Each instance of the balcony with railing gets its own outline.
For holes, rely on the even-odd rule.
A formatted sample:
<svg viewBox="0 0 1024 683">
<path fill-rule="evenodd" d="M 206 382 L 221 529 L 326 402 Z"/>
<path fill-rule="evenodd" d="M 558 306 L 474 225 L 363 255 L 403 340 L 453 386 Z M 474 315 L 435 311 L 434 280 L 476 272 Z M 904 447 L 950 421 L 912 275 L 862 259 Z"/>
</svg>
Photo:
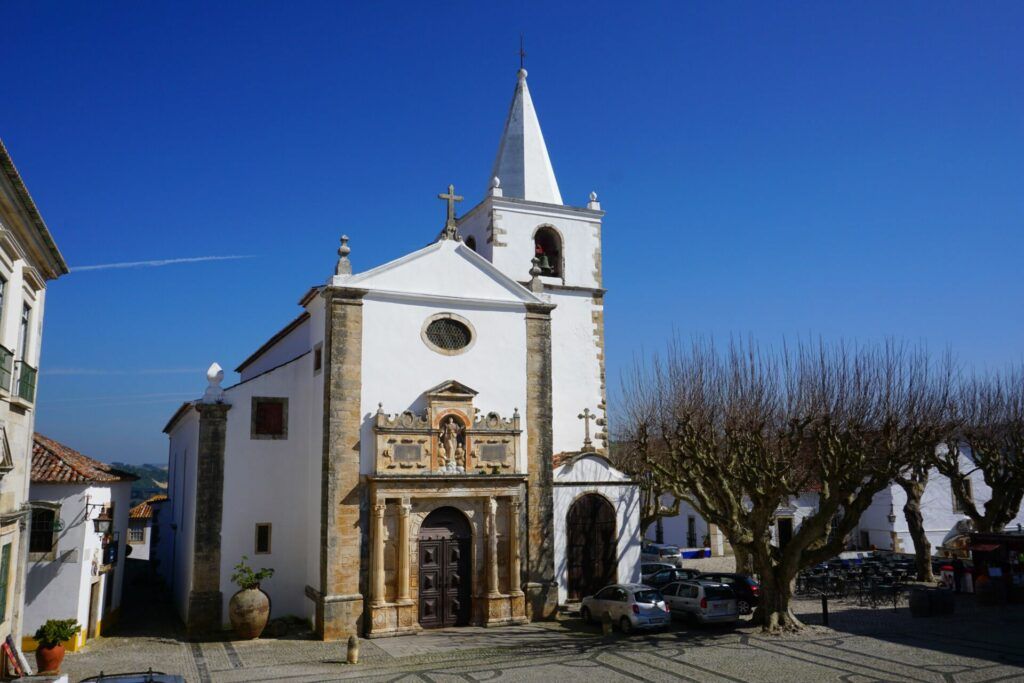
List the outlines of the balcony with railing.
<svg viewBox="0 0 1024 683">
<path fill-rule="evenodd" d="M 15 364 L 16 375 L 15 384 L 12 390 L 11 394 L 26 403 L 30 404 L 34 403 L 37 378 L 37 370 L 23 361 L 16 361 Z"/>
<path fill-rule="evenodd" d="M 13 352 L 0 345 L 0 391 L 5 392 L 10 392 L 13 378 L 14 368 L 14 356 Z"/>
</svg>

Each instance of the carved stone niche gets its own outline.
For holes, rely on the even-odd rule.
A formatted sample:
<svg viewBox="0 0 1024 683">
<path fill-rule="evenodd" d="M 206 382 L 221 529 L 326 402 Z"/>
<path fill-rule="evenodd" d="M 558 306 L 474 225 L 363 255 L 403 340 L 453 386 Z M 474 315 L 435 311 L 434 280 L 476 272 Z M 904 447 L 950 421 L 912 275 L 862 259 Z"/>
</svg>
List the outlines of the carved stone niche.
<svg viewBox="0 0 1024 683">
<path fill-rule="evenodd" d="M 374 428 L 376 444 L 376 471 L 380 474 L 469 474 L 514 473 L 519 454 L 521 429 L 518 411 L 508 420 L 493 412 L 479 418 L 473 403 L 478 392 L 454 380 L 449 380 L 425 392 L 427 407 L 422 415 L 407 411 L 393 416 L 385 414 L 381 405 L 375 417 Z"/>
</svg>

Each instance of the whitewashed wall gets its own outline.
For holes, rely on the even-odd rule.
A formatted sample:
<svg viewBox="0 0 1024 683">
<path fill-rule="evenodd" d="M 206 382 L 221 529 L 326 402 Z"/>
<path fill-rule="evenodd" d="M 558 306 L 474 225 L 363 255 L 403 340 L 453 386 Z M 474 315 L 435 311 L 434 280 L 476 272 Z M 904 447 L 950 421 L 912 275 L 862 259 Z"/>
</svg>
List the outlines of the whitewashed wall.
<svg viewBox="0 0 1024 683">
<path fill-rule="evenodd" d="M 126 548 L 130 548 L 131 552 L 127 559 L 139 561 L 148 561 L 150 558 L 152 533 L 151 526 L 151 520 L 130 520 L 129 525 L 129 532 L 134 529 L 138 529 L 142 531 L 143 535 L 143 540 L 139 543 L 127 543 Z"/>
<path fill-rule="evenodd" d="M 599 407 L 602 399 L 599 352 L 592 312 L 602 308 L 593 306 L 590 293 L 570 292 L 559 292 L 551 294 L 551 302 L 557 306 L 552 313 L 552 366 L 553 444 L 554 452 L 576 451 L 583 447 L 585 423 L 577 417 L 586 408 L 602 417 Z M 593 436 L 604 429 L 591 420 L 590 430 L 595 446 L 600 447 L 604 444 Z"/>
<path fill-rule="evenodd" d="M 276 574 L 260 586 L 272 599 L 273 618 L 288 615 L 307 617 L 312 614 L 312 604 L 304 593 L 307 575 L 309 506 L 295 503 L 320 495 L 319 488 L 309 492 L 310 468 L 320 468 L 323 393 L 314 389 L 313 354 L 306 353 L 272 371 L 230 388 L 225 401 L 232 406 L 228 414 L 225 457 L 221 557 L 221 589 L 224 601 L 222 614 L 227 618 L 229 598 L 239 589 L 229 579 L 244 554 L 253 568 L 272 567 Z M 288 421 L 287 440 L 251 439 L 251 397 L 288 397 Z M 257 523 L 272 523 L 271 554 L 255 555 L 255 527 Z M 319 517 L 317 513 L 316 526 L 319 539 Z"/>
<path fill-rule="evenodd" d="M 65 528 L 57 534 L 56 560 L 30 559 L 26 584 L 25 633 L 30 635 L 48 619 L 76 618 L 83 628 L 88 626 L 93 560 L 102 565 L 102 537 L 96 532 L 92 520 L 100 510 L 94 507 L 87 518 L 86 503 L 104 505 L 113 502 L 115 507 L 114 530 L 119 533 L 118 561 L 112 570 L 113 578 L 109 584 L 113 592 L 110 607 L 111 611 L 118 609 L 121 603 L 125 562 L 124 555 L 130 495 L 130 482 L 122 482 L 109 485 L 73 485 L 35 484 L 31 491 L 32 500 L 61 504 L 59 515 Z M 106 605 L 107 582 L 101 580 L 100 605 Z"/>
<path fill-rule="evenodd" d="M 240 378 L 243 382 L 274 368 L 311 349 L 310 340 L 311 335 L 310 320 L 307 319 L 268 349 L 255 360 L 240 373 Z M 323 329 L 321 324 L 321 334 Z"/>
<path fill-rule="evenodd" d="M 158 570 L 172 588 L 175 604 L 179 615 L 183 621 L 187 621 L 188 599 L 192 584 L 193 555 L 195 532 L 195 503 L 197 468 L 198 434 L 198 413 L 190 408 L 179 420 L 169 435 L 169 477 L 168 494 L 171 505 L 171 514 L 165 515 L 161 522 L 169 532 L 165 537 L 171 541 L 161 549 L 165 554 Z"/>
<path fill-rule="evenodd" d="M 372 416 L 381 402 L 386 413 L 399 413 L 409 409 L 420 411 L 426 406 L 422 393 L 448 379 L 460 381 L 478 392 L 473 404 L 484 414 L 494 410 L 508 419 L 518 407 L 522 418 L 519 471 L 525 471 L 525 447 L 529 433 L 525 424 L 526 394 L 526 334 L 525 311 L 521 305 L 517 309 L 452 302 L 442 304 L 411 300 L 379 300 L 372 291 L 363 301 L 363 354 L 361 408 L 364 419 L 361 436 L 361 472 L 373 472 L 373 447 Z M 455 313 L 471 323 L 476 333 L 472 347 L 464 353 L 448 356 L 433 351 L 421 339 L 422 324 L 432 315 L 445 312 Z"/>
<path fill-rule="evenodd" d="M 618 547 L 618 582 L 623 583 L 640 581 L 640 549 L 641 533 L 639 527 L 639 490 L 626 475 L 612 467 L 602 457 L 587 456 L 570 465 L 565 463 L 554 470 L 554 488 L 555 572 L 559 592 L 558 599 L 560 604 L 564 604 L 568 598 L 567 553 L 567 517 L 573 502 L 585 494 L 594 493 L 604 496 L 612 505 L 616 512 Z"/>
</svg>

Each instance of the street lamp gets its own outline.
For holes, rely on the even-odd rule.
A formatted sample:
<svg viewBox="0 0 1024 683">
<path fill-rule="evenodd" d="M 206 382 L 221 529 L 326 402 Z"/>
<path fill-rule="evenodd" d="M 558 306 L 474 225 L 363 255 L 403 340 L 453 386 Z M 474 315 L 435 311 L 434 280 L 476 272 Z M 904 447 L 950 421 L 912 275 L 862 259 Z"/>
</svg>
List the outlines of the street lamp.
<svg viewBox="0 0 1024 683">
<path fill-rule="evenodd" d="M 110 533 L 112 528 L 113 520 L 108 507 L 104 507 L 96 518 L 93 519 L 95 531 L 104 536 Z"/>
<path fill-rule="evenodd" d="M 895 525 L 897 517 L 894 508 L 892 501 L 890 504 L 890 510 L 888 516 L 888 520 L 891 525 Z"/>
</svg>

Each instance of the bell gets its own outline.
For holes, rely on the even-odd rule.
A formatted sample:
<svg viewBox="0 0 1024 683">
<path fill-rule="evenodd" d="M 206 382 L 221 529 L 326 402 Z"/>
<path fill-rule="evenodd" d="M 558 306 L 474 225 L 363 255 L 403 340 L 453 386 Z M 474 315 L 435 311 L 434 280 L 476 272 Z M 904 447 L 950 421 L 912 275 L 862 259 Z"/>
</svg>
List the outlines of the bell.
<svg viewBox="0 0 1024 683">
<path fill-rule="evenodd" d="M 538 258 L 538 266 L 544 274 L 551 272 L 551 268 L 550 263 L 546 254 L 541 252 Z"/>
</svg>

